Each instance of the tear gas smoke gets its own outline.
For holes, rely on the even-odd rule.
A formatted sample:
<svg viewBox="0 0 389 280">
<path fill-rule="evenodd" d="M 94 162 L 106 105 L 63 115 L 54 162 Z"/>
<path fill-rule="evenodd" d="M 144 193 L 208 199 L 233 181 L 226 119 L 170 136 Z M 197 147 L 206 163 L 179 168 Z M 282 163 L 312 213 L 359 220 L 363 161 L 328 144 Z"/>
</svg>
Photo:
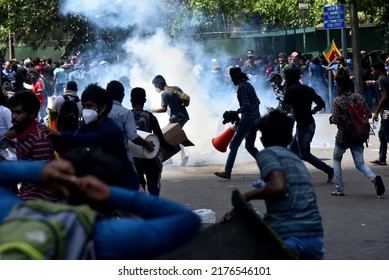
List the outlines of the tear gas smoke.
<svg viewBox="0 0 389 280">
<path fill-rule="evenodd" d="M 162 75 L 170 86 L 178 86 L 191 96 L 191 104 L 187 109 L 191 118 L 184 127 L 184 131 L 195 146 L 186 148 L 186 152 L 190 155 L 189 166 L 197 165 L 220 164 L 224 165 L 227 155 L 219 152 L 212 146 L 211 140 L 222 133 L 226 127 L 222 124 L 222 115 L 225 110 L 235 110 L 239 108 L 236 98 L 236 89 L 231 82 L 223 83 L 217 83 L 212 79 L 211 68 L 216 65 L 222 66 L 226 57 L 232 54 L 218 53 L 216 58 L 214 53 L 206 53 L 201 45 L 187 38 L 176 40 L 171 38 L 161 29 L 156 28 L 151 36 L 143 37 L 135 36 L 128 39 L 122 47 L 125 51 L 125 56 L 121 55 L 115 63 L 100 65 L 100 71 L 104 73 L 97 82 L 104 87 L 110 80 L 117 80 L 123 76 L 130 77 L 131 87 L 142 87 L 146 90 L 148 101 L 145 106 L 149 108 L 160 107 L 160 95 L 155 92 L 151 80 L 158 74 Z M 128 26 L 146 26 L 153 27 L 155 23 L 162 22 L 164 14 L 163 1 L 157 0 L 139 1 L 77 0 L 66 0 L 62 8 L 62 13 L 78 13 L 87 17 L 99 27 Z M 255 86 L 259 98 L 261 102 L 260 109 L 262 115 L 266 113 L 266 107 L 277 107 L 277 102 L 270 86 L 264 81 L 252 77 L 251 81 Z M 168 123 L 168 114 L 156 114 L 162 128 Z M 244 143 L 237 157 L 237 161 L 248 160 L 254 163 L 252 157 L 242 155 Z M 123 105 L 131 109 L 129 92 L 127 91 Z M 261 150 L 260 133 L 258 133 L 256 145 Z M 235 52 L 242 53 L 242 49 Z"/>
</svg>

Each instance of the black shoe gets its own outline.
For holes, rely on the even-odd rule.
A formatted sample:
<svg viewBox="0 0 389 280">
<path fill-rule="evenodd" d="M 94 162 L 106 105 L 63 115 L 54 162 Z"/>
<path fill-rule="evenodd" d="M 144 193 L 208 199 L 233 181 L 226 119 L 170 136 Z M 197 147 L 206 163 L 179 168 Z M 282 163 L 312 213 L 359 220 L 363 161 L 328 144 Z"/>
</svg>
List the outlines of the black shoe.
<svg viewBox="0 0 389 280">
<path fill-rule="evenodd" d="M 231 174 L 227 172 L 215 172 L 214 174 L 219 177 L 222 178 L 226 179 L 230 179 L 231 178 Z"/>
<path fill-rule="evenodd" d="M 378 175 L 378 176 L 375 177 L 373 183 L 374 181 L 375 189 L 376 187 L 376 192 L 377 196 L 381 196 L 385 193 L 385 189 L 382 179 L 382 177 Z"/>
<path fill-rule="evenodd" d="M 334 172 L 332 170 L 332 172 L 328 174 L 327 183 L 331 183 L 333 180 L 334 176 Z"/>
</svg>

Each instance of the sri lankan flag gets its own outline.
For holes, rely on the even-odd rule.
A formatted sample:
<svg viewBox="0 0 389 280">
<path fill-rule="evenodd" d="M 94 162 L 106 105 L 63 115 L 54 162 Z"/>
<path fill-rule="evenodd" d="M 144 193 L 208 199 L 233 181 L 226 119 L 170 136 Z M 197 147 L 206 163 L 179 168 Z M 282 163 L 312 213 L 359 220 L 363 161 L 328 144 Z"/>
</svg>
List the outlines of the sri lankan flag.
<svg viewBox="0 0 389 280">
<path fill-rule="evenodd" d="M 334 41 L 334 39 L 333 39 L 330 45 L 322 52 L 328 62 L 329 62 L 333 61 L 336 57 L 341 56 L 341 54 Z"/>
</svg>

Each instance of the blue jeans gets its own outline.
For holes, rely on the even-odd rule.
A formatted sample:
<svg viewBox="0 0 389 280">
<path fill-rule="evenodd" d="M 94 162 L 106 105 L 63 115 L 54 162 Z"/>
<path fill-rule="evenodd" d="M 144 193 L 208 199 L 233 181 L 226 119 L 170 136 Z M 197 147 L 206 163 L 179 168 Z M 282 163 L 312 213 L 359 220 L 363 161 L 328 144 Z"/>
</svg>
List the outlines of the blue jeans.
<svg viewBox="0 0 389 280">
<path fill-rule="evenodd" d="M 289 149 L 298 156 L 318 169 L 321 170 L 327 174 L 331 174 L 333 172 L 333 168 L 328 165 L 315 156 L 311 154 L 311 150 L 310 145 L 312 140 L 315 133 L 316 124 L 313 121 L 313 123 L 303 128 L 297 128 L 296 133 L 293 138 L 289 146 Z"/>
<path fill-rule="evenodd" d="M 342 176 L 341 162 L 343 155 L 347 149 L 350 149 L 354 163 L 356 168 L 361 172 L 371 181 L 375 178 L 375 174 L 368 165 L 364 164 L 364 158 L 363 151 L 364 153 L 364 148 L 363 144 L 357 145 L 351 145 L 342 143 L 338 141 L 335 141 L 335 145 L 333 155 L 334 177 L 335 186 L 337 191 L 343 191 L 344 189 L 343 177 Z"/>
<path fill-rule="evenodd" d="M 282 240 L 300 259 L 305 260 L 323 260 L 325 251 L 323 246 L 324 240 L 322 236 L 315 237 L 311 237 L 299 238 L 293 237 Z"/>
<path fill-rule="evenodd" d="M 243 140 L 245 140 L 245 149 L 251 154 L 254 159 L 259 150 L 255 146 L 255 142 L 256 138 L 257 130 L 255 122 L 255 119 L 242 119 L 239 124 L 234 136 L 230 143 L 229 147 L 230 151 L 226 162 L 225 169 L 226 172 L 231 173 L 236 157 L 238 149 Z"/>
</svg>

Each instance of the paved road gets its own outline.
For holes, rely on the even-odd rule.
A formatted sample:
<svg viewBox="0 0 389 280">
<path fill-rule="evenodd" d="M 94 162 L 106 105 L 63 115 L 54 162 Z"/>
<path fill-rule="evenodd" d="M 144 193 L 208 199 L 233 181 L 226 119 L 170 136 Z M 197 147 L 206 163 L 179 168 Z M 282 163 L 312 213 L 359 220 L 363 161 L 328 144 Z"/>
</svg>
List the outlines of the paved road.
<svg viewBox="0 0 389 280">
<path fill-rule="evenodd" d="M 329 194 L 334 190 L 334 184 L 326 184 L 326 175 L 310 165 L 306 164 L 311 173 L 312 179 L 318 200 L 319 209 L 322 215 L 325 237 L 326 260 L 357 260 L 361 259 L 372 260 L 389 260 L 389 221 L 388 217 L 389 209 L 389 166 L 376 166 L 369 164 L 375 173 L 381 175 L 387 187 L 387 193 L 379 199 L 376 195 L 373 184 L 354 167 L 350 152 L 346 152 L 343 161 L 345 188 L 346 197 L 334 197 Z M 216 212 L 217 220 L 232 208 L 230 200 L 231 192 L 235 187 L 243 192 L 251 188 L 251 181 L 258 179 L 258 169 L 254 161 L 243 148 L 238 154 L 237 162 L 234 168 L 231 181 L 216 177 L 213 172 L 222 170 L 227 155 L 217 152 L 192 154 L 187 167 L 179 167 L 179 158 L 175 157 L 172 165 L 164 166 L 161 196 L 183 203 L 192 209 L 208 208 Z M 316 117 L 318 127 L 313 144 L 313 153 L 332 166 L 333 137 L 336 131 L 336 127 L 327 125 L 328 115 L 323 114 Z M 379 142 L 377 136 L 372 136 L 369 148 L 365 149 L 365 158 L 366 162 L 377 158 Z M 259 210 L 265 211 L 264 203 L 256 200 L 255 205 Z M 189 155 L 192 150 L 188 149 Z"/>
</svg>

